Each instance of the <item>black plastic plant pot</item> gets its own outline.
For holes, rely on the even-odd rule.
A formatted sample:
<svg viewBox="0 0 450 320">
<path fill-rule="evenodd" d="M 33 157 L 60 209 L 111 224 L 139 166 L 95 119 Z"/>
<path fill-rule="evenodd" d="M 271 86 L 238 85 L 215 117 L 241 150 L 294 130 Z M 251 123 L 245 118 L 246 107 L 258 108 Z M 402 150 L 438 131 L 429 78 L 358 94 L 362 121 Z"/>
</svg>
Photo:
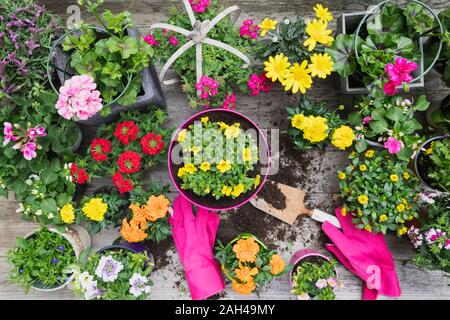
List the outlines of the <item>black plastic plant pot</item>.
<svg viewBox="0 0 450 320">
<path fill-rule="evenodd" d="M 141 88 L 141 92 L 137 97 L 136 103 L 123 106 L 116 102 L 111 103 L 108 107 L 111 108 L 111 112 L 106 116 L 102 116 L 99 112 L 87 120 L 77 121 L 77 123 L 89 126 L 97 126 L 103 124 L 107 124 L 115 122 L 119 117 L 121 112 L 136 110 L 147 110 L 152 104 L 162 108 L 166 108 L 166 103 L 154 65 L 150 62 L 149 66 L 141 71 L 142 84 Z M 54 43 L 54 47 L 50 53 L 51 61 L 56 66 L 56 72 L 60 85 L 64 85 L 65 81 L 77 74 L 70 67 L 70 56 L 67 52 L 63 51 L 60 45 L 68 33 Z M 138 30 L 134 28 L 127 28 L 128 35 L 137 38 L 141 36 Z M 92 28 L 100 32 L 106 32 L 99 28 Z M 56 86 L 52 83 L 53 89 L 57 91 Z M 82 31 L 71 31 L 76 34 Z M 49 78 L 51 78 L 50 71 L 48 71 Z"/>
<path fill-rule="evenodd" d="M 209 109 L 201 112 L 193 116 L 183 123 L 178 129 L 175 135 L 172 136 L 168 154 L 168 161 L 169 173 L 172 181 L 179 193 L 196 206 L 204 208 L 208 210 L 217 211 L 228 210 L 240 207 L 252 199 L 262 188 L 266 181 L 270 167 L 270 152 L 266 138 L 262 132 L 254 122 L 242 114 L 232 110 L 224 109 Z M 177 172 L 184 165 L 181 163 L 177 164 L 172 161 L 173 158 L 180 158 L 181 154 L 177 153 L 179 148 L 175 148 L 178 144 L 176 138 L 179 132 L 195 122 L 200 122 L 202 117 L 208 117 L 211 122 L 223 121 L 227 124 L 238 122 L 244 131 L 251 130 L 255 133 L 254 138 L 259 150 L 259 160 L 254 169 L 248 174 L 252 177 L 261 176 L 261 183 L 256 189 L 252 189 L 234 199 L 222 197 L 218 200 L 211 195 L 205 196 L 200 196 L 196 194 L 191 190 L 186 190 L 181 187 L 182 183 L 182 179 L 178 177 Z M 260 160 L 263 159 L 265 163 Z"/>
<path fill-rule="evenodd" d="M 148 257 L 148 262 L 152 266 L 152 270 L 156 269 L 155 268 L 155 261 L 154 257 L 152 253 L 147 251 L 144 246 L 140 243 L 121 242 L 120 244 L 106 246 L 98 250 L 97 253 L 102 255 L 107 253 L 109 251 L 115 252 L 121 250 L 129 251 L 136 254 L 142 253 L 146 252 Z"/>
<path fill-rule="evenodd" d="M 423 151 L 429 148 L 431 143 L 434 141 L 442 140 L 446 139 L 450 139 L 450 134 L 445 134 L 447 135 L 442 135 L 433 137 L 424 142 L 421 146 L 414 159 L 414 166 L 416 174 L 419 178 L 424 187 L 430 189 L 444 192 L 445 191 L 433 186 L 433 182 L 428 176 L 428 171 L 431 166 L 431 160 L 428 156 L 423 153 Z"/>
</svg>

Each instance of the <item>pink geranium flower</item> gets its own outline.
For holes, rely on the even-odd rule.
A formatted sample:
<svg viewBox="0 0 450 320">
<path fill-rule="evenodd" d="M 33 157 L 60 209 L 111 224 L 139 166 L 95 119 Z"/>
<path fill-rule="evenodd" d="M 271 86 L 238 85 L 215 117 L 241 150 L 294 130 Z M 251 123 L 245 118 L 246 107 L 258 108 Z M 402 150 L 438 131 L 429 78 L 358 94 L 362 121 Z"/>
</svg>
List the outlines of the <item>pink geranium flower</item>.
<svg viewBox="0 0 450 320">
<path fill-rule="evenodd" d="M 210 4 L 210 0 L 189 0 L 189 4 L 190 3 L 192 8 L 195 13 L 204 13 L 209 5 Z"/>
<path fill-rule="evenodd" d="M 372 118 L 369 114 L 369 116 L 364 117 L 362 121 L 364 125 L 366 125 L 370 123 L 371 120 L 372 122 Z"/>
<path fill-rule="evenodd" d="M 385 94 L 390 96 L 394 95 L 398 93 L 397 87 L 399 84 L 393 81 L 389 81 L 385 83 L 384 88 L 384 92 Z"/>
<path fill-rule="evenodd" d="M 156 40 L 152 35 L 148 35 L 144 36 L 143 40 L 149 44 L 149 45 L 154 46 L 159 46 L 159 44 Z"/>
<path fill-rule="evenodd" d="M 248 19 L 244 21 L 243 24 L 240 28 L 240 36 L 243 37 L 247 37 L 251 39 L 256 39 L 258 36 L 258 30 L 260 29 L 259 26 L 254 24 L 253 20 L 249 19 Z"/>
<path fill-rule="evenodd" d="M 393 137 L 389 137 L 385 143 L 384 144 L 384 148 L 386 148 L 390 154 L 395 154 L 399 152 L 402 148 L 402 143 Z"/>
<path fill-rule="evenodd" d="M 202 76 L 199 82 L 195 84 L 195 89 L 199 91 L 201 91 L 201 96 L 200 94 L 201 99 L 205 100 L 209 99 L 210 96 L 214 96 L 218 94 L 218 90 L 219 84 L 217 81 L 212 78 L 206 76 Z"/>
<path fill-rule="evenodd" d="M 24 158 L 29 161 L 37 156 L 36 149 L 36 143 L 33 142 L 29 142 L 25 144 L 21 151 L 22 151 Z"/>
<path fill-rule="evenodd" d="M 7 122 L 4 122 L 4 134 L 5 136 L 3 146 L 6 146 L 11 140 L 13 141 L 17 141 L 18 138 L 14 135 L 13 127 L 11 123 Z"/>
<path fill-rule="evenodd" d="M 395 61 L 395 65 L 390 63 L 385 66 L 385 70 L 388 75 L 389 81 L 384 84 L 384 90 L 385 94 L 390 95 L 394 95 L 398 93 L 397 87 L 404 83 L 408 83 L 413 80 L 411 73 L 417 68 L 417 64 L 413 61 L 409 62 L 406 58 L 398 57 Z"/>
</svg>

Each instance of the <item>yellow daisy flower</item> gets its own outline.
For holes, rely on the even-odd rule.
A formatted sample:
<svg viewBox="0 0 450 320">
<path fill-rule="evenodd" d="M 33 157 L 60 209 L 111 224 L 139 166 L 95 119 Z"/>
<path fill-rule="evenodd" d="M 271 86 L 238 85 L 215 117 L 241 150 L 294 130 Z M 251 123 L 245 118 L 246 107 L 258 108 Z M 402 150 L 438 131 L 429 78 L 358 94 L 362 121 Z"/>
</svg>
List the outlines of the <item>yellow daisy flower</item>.
<svg viewBox="0 0 450 320">
<path fill-rule="evenodd" d="M 364 165 L 360 165 L 359 167 L 360 171 L 364 172 L 365 171 L 367 170 L 367 166 L 363 164 Z"/>
<path fill-rule="evenodd" d="M 380 222 L 384 222 L 387 221 L 388 218 L 386 214 L 382 214 L 379 219 Z"/>
<path fill-rule="evenodd" d="M 268 61 L 263 62 L 265 66 L 264 70 L 266 71 L 266 77 L 270 79 L 274 82 L 277 80 L 282 81 L 287 73 L 290 71 L 288 69 L 291 65 L 287 58 L 282 52 L 281 54 L 279 54 L 274 57 L 270 56 Z"/>
<path fill-rule="evenodd" d="M 401 237 L 403 235 L 407 232 L 407 228 L 404 226 L 398 229 L 398 233 Z"/>
<path fill-rule="evenodd" d="M 338 174 L 338 178 L 341 180 L 344 180 L 346 178 L 346 174 L 344 172 L 340 171 Z"/>
<path fill-rule="evenodd" d="M 368 200 L 368 196 L 364 194 L 365 195 L 362 195 L 358 196 L 358 202 L 362 205 L 363 205 L 367 204 Z"/>
<path fill-rule="evenodd" d="M 405 204 L 401 203 L 396 206 L 397 211 L 401 213 L 402 212 L 404 211 L 406 207 L 405 208 Z"/>
<path fill-rule="evenodd" d="M 333 17 L 328 8 L 324 8 L 321 4 L 316 4 L 316 6 L 312 9 L 315 11 L 316 15 L 316 17 L 326 22 L 329 22 L 333 20 Z"/>
<path fill-rule="evenodd" d="M 318 76 L 317 77 L 325 79 L 328 75 L 330 75 L 333 70 L 334 63 L 331 57 L 327 53 L 321 54 L 319 54 L 315 53 L 310 59 L 312 63 L 308 66 L 311 71 L 311 76 L 314 77 Z"/>
<path fill-rule="evenodd" d="M 299 90 L 303 94 L 311 87 L 312 83 L 312 78 L 310 75 L 311 71 L 308 67 L 308 63 L 305 59 L 300 65 L 297 63 L 294 64 L 285 75 L 284 79 L 281 81 L 286 91 L 292 90 L 292 93 L 296 94 Z"/>
<path fill-rule="evenodd" d="M 410 176 L 408 172 L 404 172 L 403 174 L 403 178 L 406 180 L 407 180 L 411 177 Z"/>
<path fill-rule="evenodd" d="M 372 149 L 370 149 L 365 152 L 365 157 L 369 158 L 373 158 L 375 154 L 375 151 Z"/>
<path fill-rule="evenodd" d="M 333 30 L 327 30 L 328 23 L 322 20 L 315 19 L 311 22 L 308 22 L 306 28 L 306 32 L 310 37 L 302 44 L 309 49 L 307 51 L 312 51 L 318 43 L 329 45 L 333 40 L 334 42 L 334 38 L 330 36 Z"/>
<path fill-rule="evenodd" d="M 397 182 L 399 178 L 397 174 L 391 174 L 390 176 L 390 180 L 393 182 Z"/>
<path fill-rule="evenodd" d="M 268 31 L 273 30 L 275 30 L 278 23 L 278 21 L 267 18 L 266 18 L 261 22 L 262 23 L 258 25 L 261 31 L 260 35 L 262 36 L 260 37 L 265 37 Z"/>
</svg>

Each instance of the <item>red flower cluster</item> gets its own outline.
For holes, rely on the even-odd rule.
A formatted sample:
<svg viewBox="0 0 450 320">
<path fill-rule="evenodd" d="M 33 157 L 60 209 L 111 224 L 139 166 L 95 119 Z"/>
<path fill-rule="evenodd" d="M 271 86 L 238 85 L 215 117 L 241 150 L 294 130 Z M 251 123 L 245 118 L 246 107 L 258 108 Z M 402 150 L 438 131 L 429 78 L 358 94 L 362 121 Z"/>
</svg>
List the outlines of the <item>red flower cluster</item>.
<svg viewBox="0 0 450 320">
<path fill-rule="evenodd" d="M 125 122 L 118 123 L 115 130 L 114 135 L 122 144 L 127 145 L 128 145 L 130 141 L 134 141 L 137 139 L 137 135 L 139 131 L 138 127 L 134 121 L 123 121 Z"/>
<path fill-rule="evenodd" d="M 127 174 L 138 172 L 140 168 L 141 156 L 141 155 L 135 152 L 131 151 L 126 151 L 120 155 L 117 161 L 117 163 L 121 172 Z"/>
<path fill-rule="evenodd" d="M 93 159 L 99 162 L 108 160 L 107 159 L 107 154 L 111 152 L 111 145 L 112 145 L 110 141 L 105 139 L 95 138 L 91 143 L 91 145 L 90 152 Z"/>
<path fill-rule="evenodd" d="M 141 138 L 140 143 L 142 147 L 144 154 L 148 154 L 153 155 L 159 154 L 164 148 L 165 144 L 163 140 L 161 135 L 157 135 L 153 132 L 150 133 Z"/>
<path fill-rule="evenodd" d="M 86 173 L 85 169 L 81 168 L 78 168 L 76 164 L 72 163 L 70 169 L 70 173 L 73 181 L 78 184 L 84 184 L 88 182 L 89 178 L 88 174 Z"/>
<path fill-rule="evenodd" d="M 125 180 L 120 172 L 116 172 L 112 177 L 113 182 L 116 187 L 121 194 L 131 191 L 135 188 L 134 187 L 130 179 Z"/>
</svg>

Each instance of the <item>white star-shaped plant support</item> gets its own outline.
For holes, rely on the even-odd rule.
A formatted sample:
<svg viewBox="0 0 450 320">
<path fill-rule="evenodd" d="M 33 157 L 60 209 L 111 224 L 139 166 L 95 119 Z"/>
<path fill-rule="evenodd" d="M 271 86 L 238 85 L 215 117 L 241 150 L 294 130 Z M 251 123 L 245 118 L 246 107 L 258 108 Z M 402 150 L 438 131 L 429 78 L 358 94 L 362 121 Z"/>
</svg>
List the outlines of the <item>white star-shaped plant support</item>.
<svg viewBox="0 0 450 320">
<path fill-rule="evenodd" d="M 199 82 L 203 74 L 202 67 L 202 45 L 205 44 L 211 45 L 225 50 L 237 56 L 245 62 L 242 68 L 248 68 L 250 64 L 250 59 L 240 51 L 222 42 L 213 39 L 207 38 L 207 33 L 218 23 L 224 18 L 233 12 L 237 12 L 238 17 L 241 9 L 237 6 L 231 6 L 221 12 L 212 20 L 206 20 L 202 21 L 196 20 L 194 13 L 191 6 L 187 0 L 182 0 L 184 8 L 187 13 L 192 26 L 192 31 L 190 31 L 180 27 L 163 23 L 155 23 L 150 26 L 150 31 L 156 29 L 167 29 L 181 34 L 187 37 L 188 41 L 175 52 L 168 60 L 162 68 L 159 77 L 161 82 L 168 85 L 178 82 L 178 79 L 163 80 L 167 71 L 175 61 L 189 49 L 195 45 L 196 49 L 196 74 L 197 82 Z M 198 96 L 201 91 L 197 91 Z"/>
</svg>

